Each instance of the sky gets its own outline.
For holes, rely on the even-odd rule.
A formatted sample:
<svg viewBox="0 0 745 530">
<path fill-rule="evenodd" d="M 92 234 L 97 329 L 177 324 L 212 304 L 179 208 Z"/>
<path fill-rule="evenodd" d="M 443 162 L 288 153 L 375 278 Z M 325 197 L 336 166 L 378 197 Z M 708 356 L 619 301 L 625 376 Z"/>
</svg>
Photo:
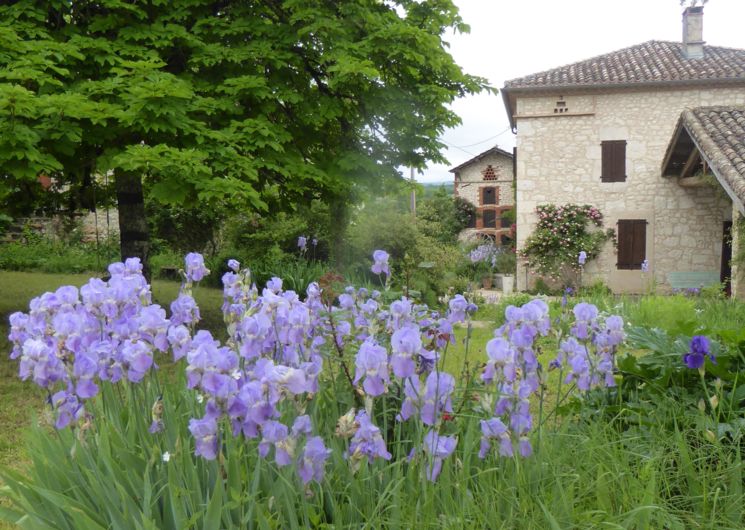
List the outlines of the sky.
<svg viewBox="0 0 745 530">
<path fill-rule="evenodd" d="M 676 0 L 455 0 L 462 18 L 471 28 L 470 34 L 449 34 L 445 36 L 455 61 L 468 73 L 486 78 L 492 87 L 501 89 L 507 80 L 568 64 L 651 40 L 681 41 L 682 31 L 681 17 L 684 7 Z M 500 93 L 471 96 L 457 100 L 451 107 L 462 118 L 462 125 L 446 131 L 440 139 L 448 146 L 445 155 L 450 163 L 446 165 L 431 165 L 415 178 L 420 182 L 439 182 L 452 180 L 452 174 L 447 171 L 496 145 L 510 152 L 515 143 Z M 703 36 L 707 44 L 745 49 L 745 0 L 710 0 L 704 7 Z"/>
</svg>

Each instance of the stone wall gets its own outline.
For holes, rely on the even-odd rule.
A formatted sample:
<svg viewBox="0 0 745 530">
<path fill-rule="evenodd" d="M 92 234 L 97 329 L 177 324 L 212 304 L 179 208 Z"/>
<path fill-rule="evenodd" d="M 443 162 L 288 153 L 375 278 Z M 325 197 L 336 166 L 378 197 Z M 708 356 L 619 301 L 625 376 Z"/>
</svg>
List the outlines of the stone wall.
<svg viewBox="0 0 745 530">
<path fill-rule="evenodd" d="M 482 207 L 481 200 L 483 188 L 492 187 L 496 189 L 497 199 L 496 204 L 493 209 L 497 210 L 497 228 L 484 228 L 477 222 L 477 229 L 467 229 L 461 237 L 469 239 L 480 234 L 490 234 L 496 236 L 507 235 L 511 232 L 509 228 L 504 229 L 500 227 L 499 217 L 503 211 L 514 207 L 515 199 L 513 185 L 513 165 L 512 158 L 498 153 L 490 153 L 481 157 L 477 157 L 470 163 L 459 169 L 454 180 L 454 194 L 467 200 L 478 208 Z M 490 165 L 496 177 L 492 180 L 485 180 L 484 173 Z"/>
<path fill-rule="evenodd" d="M 745 91 L 727 88 L 705 89 L 690 88 L 675 90 L 634 91 L 563 97 L 568 111 L 560 114 L 552 113 L 560 94 L 528 98 L 520 97 L 517 102 L 517 245 L 519 250 L 536 225 L 535 207 L 542 203 L 587 203 L 599 208 L 605 217 L 605 227 L 615 228 L 618 219 L 647 219 L 646 256 L 650 264 L 650 275 L 663 291 L 667 286 L 668 272 L 720 271 L 723 221 L 731 220 L 731 202 L 715 187 L 682 188 L 675 180 L 661 177 L 662 160 L 682 108 L 721 104 L 745 104 Z M 616 292 L 642 292 L 650 281 L 637 270 L 617 270 L 615 248 L 608 242 L 599 258 L 587 264 L 584 283 L 603 280 Z M 626 140 L 626 182 L 601 182 L 601 141 Z M 518 271 L 518 288 L 524 289 L 532 279 L 522 264 Z"/>
</svg>

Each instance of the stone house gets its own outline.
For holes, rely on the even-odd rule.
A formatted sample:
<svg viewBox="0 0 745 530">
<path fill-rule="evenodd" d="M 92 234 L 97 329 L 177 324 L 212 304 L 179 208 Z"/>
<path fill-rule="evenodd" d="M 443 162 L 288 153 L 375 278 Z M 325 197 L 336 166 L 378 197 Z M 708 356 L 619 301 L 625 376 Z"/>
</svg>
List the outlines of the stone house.
<svg viewBox="0 0 745 530">
<path fill-rule="evenodd" d="M 512 237 L 513 216 L 505 215 L 513 210 L 514 205 L 513 170 L 513 155 L 495 146 L 450 170 L 454 175 L 454 194 L 472 203 L 476 208 L 476 215 L 468 229 L 463 232 L 462 237 L 468 239 L 477 235 L 491 238 L 499 245 L 510 244 Z"/>
<path fill-rule="evenodd" d="M 602 211 L 605 226 L 616 229 L 617 247 L 608 241 L 597 258 L 587 263 L 583 280 L 586 284 L 601 280 L 615 292 L 644 292 L 652 280 L 660 291 L 681 287 L 696 287 L 740 276 L 729 266 L 732 221 L 745 212 L 745 156 L 742 109 L 745 105 L 745 50 L 706 45 L 702 39 L 703 8 L 698 6 L 683 11 L 683 42 L 650 41 L 572 64 L 507 81 L 501 94 L 516 138 L 516 166 L 517 247 L 519 252 L 536 225 L 536 206 L 543 203 L 564 204 L 569 203 L 590 204 Z M 524 289 L 535 279 L 522 263 L 518 267 L 518 289 Z M 745 291 L 733 281 L 733 289 L 744 295 Z M 650 272 L 640 271 L 646 259 Z"/>
</svg>

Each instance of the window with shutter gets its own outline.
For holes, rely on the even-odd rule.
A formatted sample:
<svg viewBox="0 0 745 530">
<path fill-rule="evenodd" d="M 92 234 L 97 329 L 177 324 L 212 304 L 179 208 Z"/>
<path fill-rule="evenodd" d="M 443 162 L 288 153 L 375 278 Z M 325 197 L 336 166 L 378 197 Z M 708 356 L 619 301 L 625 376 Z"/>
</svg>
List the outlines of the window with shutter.
<svg viewBox="0 0 745 530">
<path fill-rule="evenodd" d="M 483 187 L 482 190 L 482 205 L 493 205 L 497 204 L 497 195 L 496 188 L 492 187 Z"/>
<path fill-rule="evenodd" d="M 636 270 L 641 269 L 642 263 L 646 258 L 646 231 L 647 221 L 643 219 L 635 219 L 631 220 L 619 220 L 617 226 L 618 256 L 617 269 Z"/>
<path fill-rule="evenodd" d="M 622 182 L 626 180 L 626 140 L 615 140 L 613 141 L 602 141 L 601 146 L 602 171 L 601 180 L 604 182 Z"/>
<path fill-rule="evenodd" d="M 483 210 L 483 228 L 496 228 L 496 210 Z"/>
</svg>

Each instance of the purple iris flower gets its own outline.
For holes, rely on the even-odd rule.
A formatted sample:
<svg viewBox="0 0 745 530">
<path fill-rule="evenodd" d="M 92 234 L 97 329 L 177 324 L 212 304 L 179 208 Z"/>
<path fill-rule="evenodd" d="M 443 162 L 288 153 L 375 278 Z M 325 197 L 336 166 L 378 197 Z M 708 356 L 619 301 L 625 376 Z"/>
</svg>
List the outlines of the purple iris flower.
<svg viewBox="0 0 745 530">
<path fill-rule="evenodd" d="M 423 442 L 423 448 L 432 460 L 427 464 L 426 473 L 427 479 L 433 482 L 436 481 L 441 471 L 443 459 L 453 453 L 457 444 L 457 438 L 453 436 L 442 436 L 432 430 L 425 434 Z"/>
<path fill-rule="evenodd" d="M 258 446 L 259 454 L 262 458 L 266 458 L 272 445 L 275 445 L 275 463 L 280 466 L 289 465 L 292 461 L 292 456 L 288 451 L 288 446 L 285 442 L 288 437 L 289 432 L 287 426 L 277 421 L 271 420 L 266 422 L 262 426 L 262 440 Z"/>
<path fill-rule="evenodd" d="M 195 439 L 195 454 L 209 460 L 214 460 L 217 455 L 217 423 L 215 418 L 208 415 L 201 419 L 192 418 L 189 423 L 189 429 L 192 435 Z"/>
<path fill-rule="evenodd" d="M 690 352 L 682 357 L 687 367 L 693 369 L 698 369 L 704 366 L 705 356 L 708 356 L 713 364 L 716 362 L 715 358 L 710 349 L 710 341 L 706 336 L 700 335 L 692 337 L 690 344 Z"/>
<path fill-rule="evenodd" d="M 354 382 L 355 384 L 364 377 L 363 387 L 366 393 L 373 397 L 378 396 L 384 393 L 386 389 L 385 385 L 390 382 L 388 371 L 388 362 L 386 349 L 367 339 L 361 346 L 356 356 L 356 370 Z"/>
<path fill-rule="evenodd" d="M 200 319 L 200 313 L 195 299 L 191 296 L 182 292 L 171 304 L 171 318 L 170 320 L 172 325 L 187 324 L 196 324 Z"/>
<path fill-rule="evenodd" d="M 641 270 L 643 273 L 647 273 L 649 270 L 649 263 L 647 259 L 644 259 L 641 265 Z"/>
<path fill-rule="evenodd" d="M 403 327 L 395 331 L 391 338 L 391 346 L 393 353 L 391 360 L 391 366 L 395 375 L 401 378 L 411 377 L 414 374 L 416 367 L 415 359 L 422 348 L 421 334 L 418 326 L 412 324 Z"/>
<path fill-rule="evenodd" d="M 233 259 L 229 259 L 227 263 L 228 268 L 237 273 L 240 269 L 240 264 L 237 260 Z"/>
<path fill-rule="evenodd" d="M 55 428 L 62 429 L 71 424 L 75 424 L 83 415 L 85 412 L 77 397 L 72 393 L 63 390 L 56 393 L 52 396 L 52 404 L 56 410 L 58 415 L 55 424 Z"/>
<path fill-rule="evenodd" d="M 383 250 L 375 250 L 373 254 L 373 258 L 374 262 L 370 270 L 375 274 L 384 274 L 388 276 L 390 275 L 388 262 L 389 258 L 389 254 Z"/>
<path fill-rule="evenodd" d="M 187 280 L 191 282 L 200 282 L 210 271 L 205 267 L 203 255 L 193 252 L 186 255 L 185 260 L 185 272 Z"/>
<path fill-rule="evenodd" d="M 448 318 L 452 323 L 465 321 L 466 317 L 466 312 L 469 305 L 468 301 L 460 294 L 456 294 L 449 303 L 449 309 Z"/>
<path fill-rule="evenodd" d="M 443 411 L 453 413 L 451 395 L 455 388 L 455 380 L 451 374 L 444 372 L 431 372 L 428 376 L 425 383 L 425 389 L 421 411 L 421 418 L 423 423 L 427 425 L 435 425 L 440 416 Z"/>
<path fill-rule="evenodd" d="M 385 442 L 378 427 L 372 424 L 365 410 L 358 412 L 355 418 L 358 427 L 350 442 L 350 445 L 347 453 L 349 458 L 356 459 L 366 457 L 371 464 L 375 458 L 382 458 L 389 461 L 392 457 L 391 453 L 387 451 Z"/>
<path fill-rule="evenodd" d="M 579 254 L 578 259 L 578 264 L 581 265 L 585 265 L 587 258 L 587 254 L 585 251 L 581 251 Z"/>
<path fill-rule="evenodd" d="M 480 443 L 479 458 L 484 459 L 491 448 L 491 440 L 496 439 L 503 443 L 506 441 L 511 451 L 511 442 L 508 429 L 500 419 L 495 417 L 488 420 L 481 420 L 480 423 L 482 434 Z M 500 450 L 500 454 L 504 454 L 504 451 Z"/>
<path fill-rule="evenodd" d="M 325 462 L 331 454 L 331 450 L 326 448 L 322 438 L 317 436 L 307 439 L 304 450 L 298 461 L 298 473 L 304 485 L 313 480 L 320 483 L 323 479 Z"/>
<path fill-rule="evenodd" d="M 307 248 L 307 238 L 304 236 L 299 236 L 297 241 L 297 245 L 300 251 L 302 252 L 306 250 Z"/>
</svg>

